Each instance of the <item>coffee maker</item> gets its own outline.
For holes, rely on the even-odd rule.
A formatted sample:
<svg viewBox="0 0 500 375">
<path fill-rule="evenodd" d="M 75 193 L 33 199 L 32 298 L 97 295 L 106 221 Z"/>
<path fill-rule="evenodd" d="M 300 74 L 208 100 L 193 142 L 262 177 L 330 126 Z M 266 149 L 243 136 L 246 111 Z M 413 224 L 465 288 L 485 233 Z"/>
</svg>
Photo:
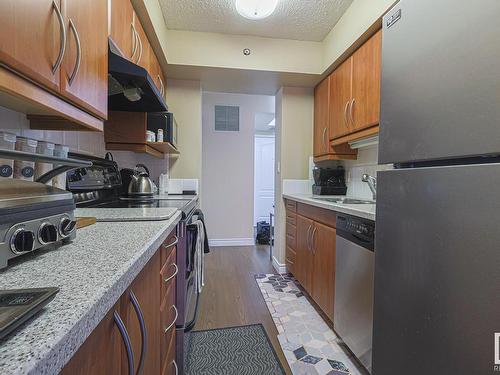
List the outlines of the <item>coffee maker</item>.
<svg viewBox="0 0 500 375">
<path fill-rule="evenodd" d="M 340 166 L 335 169 L 327 168 L 319 168 L 315 167 L 313 170 L 314 186 L 313 184 L 312 188 L 313 195 L 346 195 L 347 189 L 345 181 L 345 172 L 344 167 Z"/>
</svg>

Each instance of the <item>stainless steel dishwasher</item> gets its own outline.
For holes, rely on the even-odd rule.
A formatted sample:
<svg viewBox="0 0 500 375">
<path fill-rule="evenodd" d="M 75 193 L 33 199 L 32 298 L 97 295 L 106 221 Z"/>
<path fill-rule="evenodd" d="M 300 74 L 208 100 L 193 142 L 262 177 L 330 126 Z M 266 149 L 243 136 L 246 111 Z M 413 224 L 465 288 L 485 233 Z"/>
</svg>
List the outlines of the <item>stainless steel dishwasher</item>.
<svg viewBox="0 0 500 375">
<path fill-rule="evenodd" d="M 373 316 L 374 272 L 374 249 L 375 223 L 370 220 L 343 214 L 337 214 L 336 261 L 334 318 L 334 328 L 336 332 L 367 370 L 371 372 L 372 348 Z"/>
</svg>

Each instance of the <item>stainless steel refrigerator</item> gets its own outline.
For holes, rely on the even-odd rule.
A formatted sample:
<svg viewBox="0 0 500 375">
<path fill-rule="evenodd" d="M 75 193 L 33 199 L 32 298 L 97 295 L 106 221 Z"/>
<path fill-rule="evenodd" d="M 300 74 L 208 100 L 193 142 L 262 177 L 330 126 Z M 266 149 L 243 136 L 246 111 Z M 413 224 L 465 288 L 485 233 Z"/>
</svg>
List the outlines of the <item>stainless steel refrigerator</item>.
<svg viewBox="0 0 500 375">
<path fill-rule="evenodd" d="M 395 169 L 378 173 L 373 346 L 373 375 L 470 374 L 494 374 L 495 360 L 500 354 L 495 352 L 495 332 L 500 332 L 500 157 L 500 0 L 459 1 L 455 0 L 401 0 L 383 18 L 381 109 L 379 164 L 395 163 Z"/>
</svg>

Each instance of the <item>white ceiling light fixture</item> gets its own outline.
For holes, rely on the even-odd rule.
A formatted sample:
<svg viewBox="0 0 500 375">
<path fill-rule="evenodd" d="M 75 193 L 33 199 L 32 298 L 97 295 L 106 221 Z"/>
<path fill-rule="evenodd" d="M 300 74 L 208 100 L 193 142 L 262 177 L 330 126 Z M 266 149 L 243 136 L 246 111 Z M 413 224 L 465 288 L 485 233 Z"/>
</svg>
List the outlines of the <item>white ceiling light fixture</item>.
<svg viewBox="0 0 500 375">
<path fill-rule="evenodd" d="M 277 6 L 279 0 L 236 0 L 236 8 L 239 14 L 244 17 L 251 20 L 258 20 L 266 18 L 270 16 L 275 10 Z"/>
</svg>

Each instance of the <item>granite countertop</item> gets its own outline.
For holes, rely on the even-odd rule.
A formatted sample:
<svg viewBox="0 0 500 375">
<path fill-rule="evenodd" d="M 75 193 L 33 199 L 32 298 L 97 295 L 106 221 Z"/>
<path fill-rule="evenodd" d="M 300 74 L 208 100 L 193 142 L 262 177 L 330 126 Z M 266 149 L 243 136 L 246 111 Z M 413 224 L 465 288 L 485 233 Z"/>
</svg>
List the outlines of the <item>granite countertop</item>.
<svg viewBox="0 0 500 375">
<path fill-rule="evenodd" d="M 95 217 L 100 222 L 114 222 L 118 221 L 122 222 L 127 221 L 147 221 L 168 220 L 177 212 L 176 208 L 149 208 L 77 208 L 75 211 L 75 217 Z"/>
<path fill-rule="evenodd" d="M 7 269 L 0 271 L 0 287 L 7 289 L 45 287 L 59 287 L 60 291 L 52 301 L 34 318 L 0 342 L 0 374 L 41 374 L 48 375 L 57 374 L 70 359 L 151 258 L 182 217 L 179 210 L 169 220 L 142 222 L 112 222 L 100 223 L 78 230 L 75 241 L 59 248 L 40 251 L 19 258 Z"/>
<path fill-rule="evenodd" d="M 349 204 L 335 203 L 322 200 L 313 199 L 313 194 L 283 194 L 283 197 L 289 199 L 310 205 L 343 213 L 364 218 L 375 221 L 376 211 L 376 204 Z M 344 196 L 320 196 L 323 198 L 347 198 Z"/>
</svg>

